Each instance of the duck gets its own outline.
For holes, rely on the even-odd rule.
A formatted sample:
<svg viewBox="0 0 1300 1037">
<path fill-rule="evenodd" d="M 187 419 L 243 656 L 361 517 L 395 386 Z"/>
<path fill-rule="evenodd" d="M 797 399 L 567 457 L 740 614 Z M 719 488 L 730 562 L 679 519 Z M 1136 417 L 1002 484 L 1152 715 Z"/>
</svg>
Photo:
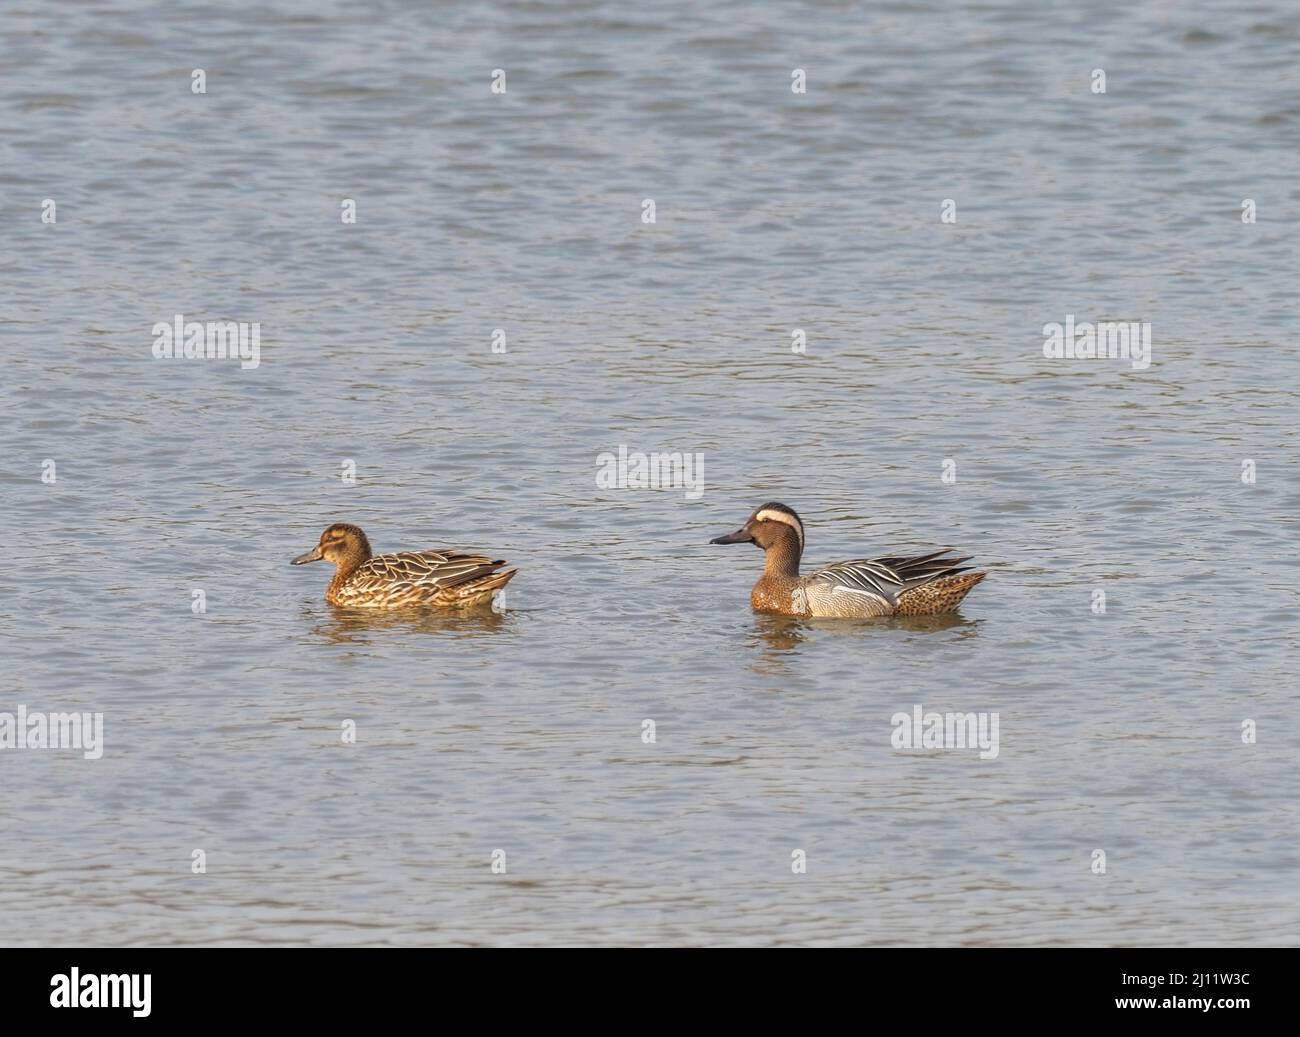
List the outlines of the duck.
<svg viewBox="0 0 1300 1037">
<path fill-rule="evenodd" d="M 751 607 L 757 611 L 792 616 L 863 618 L 890 616 L 927 616 L 954 611 L 974 586 L 988 574 L 960 564 L 970 557 L 951 557 L 949 549 L 916 556 L 898 556 L 838 562 L 803 576 L 798 571 L 805 544 L 804 523 L 792 508 L 774 501 L 759 506 L 738 531 L 711 539 L 710 544 L 753 543 L 765 551 L 765 570 L 751 591 Z"/>
<path fill-rule="evenodd" d="M 294 566 L 322 560 L 333 562 L 336 570 L 325 592 L 325 600 L 332 605 L 354 608 L 392 609 L 422 606 L 446 608 L 467 608 L 487 603 L 519 571 L 502 560 L 492 560 L 489 556 L 450 550 L 402 551 L 374 556 L 367 536 L 359 526 L 338 522 L 324 529 L 315 548 L 290 560 Z"/>
</svg>

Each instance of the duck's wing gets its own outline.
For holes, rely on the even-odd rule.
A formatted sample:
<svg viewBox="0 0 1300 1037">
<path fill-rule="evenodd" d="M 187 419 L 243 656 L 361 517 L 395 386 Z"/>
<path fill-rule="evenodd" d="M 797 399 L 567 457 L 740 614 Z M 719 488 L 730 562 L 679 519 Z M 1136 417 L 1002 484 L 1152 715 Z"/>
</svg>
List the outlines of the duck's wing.
<svg viewBox="0 0 1300 1037">
<path fill-rule="evenodd" d="M 398 552 L 374 556 L 361 565 L 348 580 L 349 588 L 360 594 L 370 588 L 391 587 L 396 584 L 425 587 L 435 590 L 447 589 L 490 575 L 506 563 L 484 555 L 446 549 L 412 552 Z"/>
<path fill-rule="evenodd" d="M 905 584 L 894 569 L 880 560 L 862 560 L 840 561 L 809 575 L 808 581 L 827 586 L 832 593 L 866 597 L 892 608 Z"/>
<path fill-rule="evenodd" d="M 833 593 L 867 596 L 892 607 L 897 604 L 899 596 L 906 591 L 942 576 L 965 571 L 968 567 L 961 567 L 960 563 L 969 559 L 948 556 L 948 549 L 926 555 L 914 556 L 894 556 L 868 560 L 864 559 L 839 562 L 808 575 L 809 580 L 827 585 Z"/>
<path fill-rule="evenodd" d="M 884 566 L 894 573 L 903 582 L 903 590 L 909 590 L 941 577 L 967 571 L 973 567 L 960 565 L 972 556 L 953 557 L 949 554 L 950 548 L 924 555 L 912 556 L 896 556 L 874 560 L 875 564 Z"/>
</svg>

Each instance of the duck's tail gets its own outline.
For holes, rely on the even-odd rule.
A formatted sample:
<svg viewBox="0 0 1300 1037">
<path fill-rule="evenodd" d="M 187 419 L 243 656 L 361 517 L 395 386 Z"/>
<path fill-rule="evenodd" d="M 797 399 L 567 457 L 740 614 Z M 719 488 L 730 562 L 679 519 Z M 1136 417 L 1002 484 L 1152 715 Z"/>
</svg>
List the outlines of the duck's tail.
<svg viewBox="0 0 1300 1037">
<path fill-rule="evenodd" d="M 455 599 L 447 603 L 457 607 L 472 607 L 488 603 L 499 589 L 504 587 L 518 572 L 517 567 L 510 567 L 475 578 L 447 589 L 445 593 Z M 492 565 L 504 565 L 504 562 L 496 561 Z"/>
<path fill-rule="evenodd" d="M 914 616 L 934 615 L 955 610 L 972 588 L 986 577 L 987 573 L 982 571 L 968 571 L 942 576 L 906 590 L 899 595 L 895 614 Z"/>
</svg>

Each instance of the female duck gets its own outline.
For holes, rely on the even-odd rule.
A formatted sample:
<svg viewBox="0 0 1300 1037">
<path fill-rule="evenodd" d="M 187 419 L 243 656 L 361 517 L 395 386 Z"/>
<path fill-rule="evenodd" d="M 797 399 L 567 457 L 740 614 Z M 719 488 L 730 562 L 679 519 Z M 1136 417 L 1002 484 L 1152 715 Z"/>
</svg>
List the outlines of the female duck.
<svg viewBox="0 0 1300 1037">
<path fill-rule="evenodd" d="M 517 573 L 517 569 L 487 556 L 449 550 L 408 552 L 374 555 L 365 533 L 355 525 L 337 522 L 324 530 L 316 548 L 291 560 L 291 564 L 299 565 L 323 559 L 335 564 L 335 573 L 327 588 L 325 600 L 332 605 L 360 608 L 400 608 L 412 606 L 467 607 L 485 603 Z"/>
<path fill-rule="evenodd" d="M 967 593 L 988 574 L 959 565 L 968 558 L 946 557 L 946 550 L 913 557 L 895 557 L 839 562 L 805 576 L 799 575 L 799 564 L 804 547 L 804 527 L 797 514 L 788 506 L 773 502 L 760 506 L 739 531 L 713 539 L 712 544 L 753 543 L 765 550 L 765 571 L 751 591 L 751 605 L 755 610 L 790 615 L 824 617 L 871 617 L 895 615 L 931 615 L 955 610 Z"/>
</svg>

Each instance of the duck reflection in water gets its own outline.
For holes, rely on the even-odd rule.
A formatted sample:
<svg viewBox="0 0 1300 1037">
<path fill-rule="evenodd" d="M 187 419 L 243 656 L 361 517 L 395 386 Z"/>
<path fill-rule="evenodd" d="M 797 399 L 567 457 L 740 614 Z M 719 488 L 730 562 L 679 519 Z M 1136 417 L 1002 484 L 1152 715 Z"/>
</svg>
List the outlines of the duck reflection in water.
<svg viewBox="0 0 1300 1037">
<path fill-rule="evenodd" d="M 324 640 L 339 644 L 368 644 L 416 634 L 468 639 L 499 635 L 511 629 L 517 621 L 518 614 L 514 612 L 499 612 L 485 608 L 469 611 L 440 611 L 424 609 L 381 611 L 362 609 L 335 609 L 325 616 L 308 609 L 303 610 L 304 617 L 316 620 L 311 633 Z"/>
<path fill-rule="evenodd" d="M 888 631 L 898 630 L 921 633 L 930 633 L 960 628 L 959 636 L 973 636 L 978 631 L 979 621 L 966 618 L 957 613 L 947 613 L 925 616 L 898 616 L 885 619 L 855 621 L 831 620 L 758 613 L 754 617 L 751 645 L 763 644 L 769 652 L 784 655 L 795 651 L 805 642 L 818 635 L 849 635 L 857 637 Z"/>
</svg>

